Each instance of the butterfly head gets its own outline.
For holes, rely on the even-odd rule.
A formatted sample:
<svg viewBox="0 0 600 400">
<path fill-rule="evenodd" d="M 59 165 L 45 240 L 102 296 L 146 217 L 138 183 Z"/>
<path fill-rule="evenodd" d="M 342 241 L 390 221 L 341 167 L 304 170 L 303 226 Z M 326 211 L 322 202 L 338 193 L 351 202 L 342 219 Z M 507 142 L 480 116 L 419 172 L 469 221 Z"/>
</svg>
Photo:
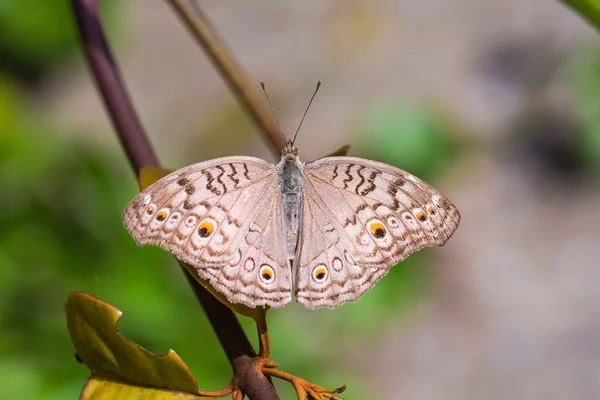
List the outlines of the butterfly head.
<svg viewBox="0 0 600 400">
<path fill-rule="evenodd" d="M 293 141 L 291 140 L 287 140 L 286 145 L 286 147 L 282 150 L 281 154 L 282 158 L 295 158 L 299 157 L 299 151 L 294 145 Z"/>
</svg>

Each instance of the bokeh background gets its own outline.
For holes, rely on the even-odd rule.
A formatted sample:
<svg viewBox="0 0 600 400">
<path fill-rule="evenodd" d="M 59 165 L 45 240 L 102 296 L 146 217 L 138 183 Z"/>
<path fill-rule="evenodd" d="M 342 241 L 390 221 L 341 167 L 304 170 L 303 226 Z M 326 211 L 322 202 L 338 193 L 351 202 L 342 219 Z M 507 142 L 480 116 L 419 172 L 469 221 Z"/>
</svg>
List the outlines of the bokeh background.
<svg viewBox="0 0 600 400">
<path fill-rule="evenodd" d="M 325 81 L 296 141 L 306 159 L 318 158 L 349 142 L 352 154 L 387 162 L 417 174 L 443 191 L 459 207 L 464 221 L 446 247 L 423 250 L 389 272 L 361 301 L 332 310 L 308 311 L 295 304 L 270 314 L 274 358 L 285 370 L 330 387 L 348 383 L 347 399 L 600 399 L 600 35 L 560 2 L 551 0 L 456 1 L 357 1 L 307 0 L 296 2 L 206 0 L 200 3 L 253 80 L 265 79 L 285 133 L 293 133 L 318 78 Z M 224 387 L 232 376 L 226 358 L 173 257 L 158 248 L 138 248 L 121 225 L 121 212 L 138 189 L 82 58 L 67 2 L 1 0 L 0 15 L 0 399 L 73 399 L 78 397 L 89 371 L 76 361 L 66 328 L 63 306 L 70 291 L 87 291 L 124 311 L 119 329 L 129 338 L 159 354 L 173 347 L 198 377 L 202 390 Z M 103 13 L 114 49 L 138 111 L 164 165 L 174 168 L 222 155 L 252 155 L 274 160 L 266 145 L 210 63 L 164 1 L 103 1 Z M 289 384 L 277 386 L 283 399 L 294 396 Z M 255 341 L 254 324 L 241 317 L 249 336 Z"/>
</svg>

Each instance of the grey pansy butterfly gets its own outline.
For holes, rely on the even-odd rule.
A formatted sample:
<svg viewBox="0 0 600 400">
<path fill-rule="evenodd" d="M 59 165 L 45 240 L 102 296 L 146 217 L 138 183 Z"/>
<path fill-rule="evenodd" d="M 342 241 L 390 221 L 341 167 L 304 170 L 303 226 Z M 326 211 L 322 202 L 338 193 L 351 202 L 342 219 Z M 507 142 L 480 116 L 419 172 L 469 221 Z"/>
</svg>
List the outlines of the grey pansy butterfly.
<svg viewBox="0 0 600 400">
<path fill-rule="evenodd" d="M 225 157 L 198 163 L 171 173 L 143 191 L 128 205 L 123 215 L 125 226 L 139 245 L 157 245 L 172 252 L 179 259 L 195 267 L 200 277 L 207 280 L 232 303 L 242 303 L 251 307 L 265 306 L 280 308 L 291 302 L 293 291 L 297 300 L 308 308 L 335 307 L 350 301 L 356 301 L 396 264 L 423 247 L 445 244 L 460 223 L 460 213 L 450 201 L 430 185 L 402 170 L 379 162 L 353 157 L 329 157 L 305 163 L 301 162 L 292 141 L 288 141 L 278 165 L 253 157 Z"/>
</svg>

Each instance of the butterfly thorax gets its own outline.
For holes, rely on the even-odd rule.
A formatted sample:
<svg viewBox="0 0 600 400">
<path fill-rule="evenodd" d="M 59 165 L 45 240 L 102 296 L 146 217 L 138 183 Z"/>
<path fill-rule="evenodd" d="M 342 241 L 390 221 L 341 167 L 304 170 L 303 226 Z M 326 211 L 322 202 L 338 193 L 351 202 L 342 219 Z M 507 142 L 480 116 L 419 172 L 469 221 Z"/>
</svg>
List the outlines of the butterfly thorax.
<svg viewBox="0 0 600 400">
<path fill-rule="evenodd" d="M 299 159 L 297 150 L 293 147 L 289 149 L 287 148 L 282 153 L 282 157 L 281 161 L 278 165 L 279 171 L 279 177 L 282 196 L 283 216 L 283 221 L 286 245 L 286 254 L 288 259 L 293 260 L 297 248 L 301 219 L 301 200 L 303 184 L 302 171 L 303 164 Z"/>
</svg>

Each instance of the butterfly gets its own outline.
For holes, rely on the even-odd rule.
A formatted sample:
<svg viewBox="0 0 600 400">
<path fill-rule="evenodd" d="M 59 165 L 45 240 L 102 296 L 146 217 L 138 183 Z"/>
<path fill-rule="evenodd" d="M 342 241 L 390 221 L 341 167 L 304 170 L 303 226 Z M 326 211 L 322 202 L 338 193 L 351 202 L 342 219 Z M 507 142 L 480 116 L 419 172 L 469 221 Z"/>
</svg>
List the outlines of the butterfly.
<svg viewBox="0 0 600 400">
<path fill-rule="evenodd" d="M 241 303 L 251 307 L 280 308 L 291 302 L 294 294 L 297 301 L 310 309 L 336 306 L 357 300 L 394 266 L 423 247 L 444 245 L 459 225 L 460 215 L 456 207 L 436 189 L 405 171 L 383 163 L 355 157 L 327 157 L 303 164 L 292 141 L 288 141 L 277 165 L 258 158 L 237 156 L 213 159 L 182 168 L 159 180 L 134 198 L 123 213 L 124 225 L 139 245 L 155 245 L 172 252 L 178 259 L 195 267 L 199 277 L 206 280 L 232 303 Z"/>
</svg>

